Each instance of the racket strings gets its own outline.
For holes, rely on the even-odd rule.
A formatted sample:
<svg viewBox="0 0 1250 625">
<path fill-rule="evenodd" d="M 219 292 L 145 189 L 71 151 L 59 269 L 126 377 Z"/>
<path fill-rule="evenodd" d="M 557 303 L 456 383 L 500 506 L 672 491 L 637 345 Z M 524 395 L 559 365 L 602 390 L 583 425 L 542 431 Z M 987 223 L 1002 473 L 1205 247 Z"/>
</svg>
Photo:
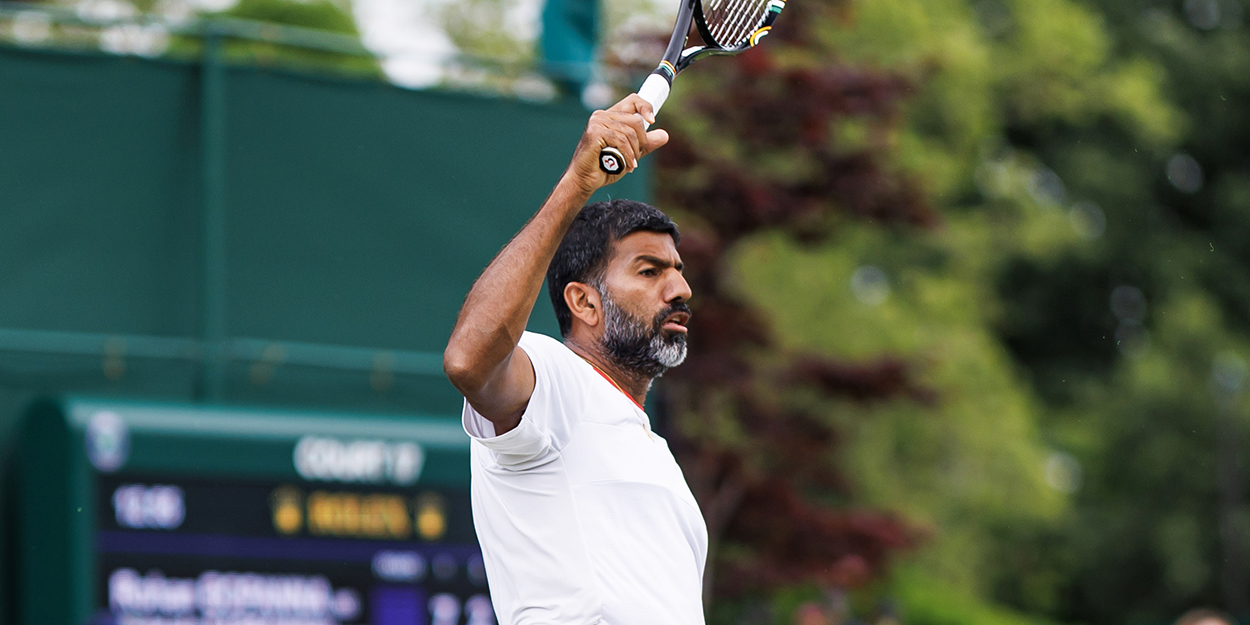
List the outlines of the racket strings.
<svg viewBox="0 0 1250 625">
<path fill-rule="evenodd" d="M 723 47 L 733 47 L 741 43 L 742 36 L 734 37 L 738 30 L 736 22 L 741 22 L 743 12 L 742 7 L 745 0 L 710 0 L 708 5 L 709 11 L 704 12 L 704 19 L 710 33 L 719 45 Z"/>
<path fill-rule="evenodd" d="M 735 45 L 739 45 L 745 37 L 749 35 L 749 32 L 744 32 L 744 28 L 749 25 L 745 21 L 750 17 L 748 11 L 749 0 L 735 0 L 729 7 L 728 13 L 733 19 L 725 21 L 725 26 L 722 30 L 726 38 Z"/>
<path fill-rule="evenodd" d="M 703 13 L 704 21 L 716 44 L 725 48 L 739 47 L 748 41 L 749 37 L 767 17 L 768 4 L 767 0 L 705 0 Z"/>
</svg>

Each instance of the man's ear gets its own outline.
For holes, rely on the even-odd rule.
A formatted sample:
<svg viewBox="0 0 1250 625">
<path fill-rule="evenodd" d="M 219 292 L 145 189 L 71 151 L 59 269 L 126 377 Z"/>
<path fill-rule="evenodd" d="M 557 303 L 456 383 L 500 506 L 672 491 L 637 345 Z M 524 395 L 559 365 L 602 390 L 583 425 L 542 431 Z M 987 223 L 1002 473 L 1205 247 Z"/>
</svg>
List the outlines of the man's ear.
<svg viewBox="0 0 1250 625">
<path fill-rule="evenodd" d="M 576 282 L 569 282 L 564 289 L 564 298 L 573 317 L 579 319 L 588 326 L 593 327 L 599 324 L 603 317 L 600 295 L 596 289 L 587 284 Z"/>
</svg>

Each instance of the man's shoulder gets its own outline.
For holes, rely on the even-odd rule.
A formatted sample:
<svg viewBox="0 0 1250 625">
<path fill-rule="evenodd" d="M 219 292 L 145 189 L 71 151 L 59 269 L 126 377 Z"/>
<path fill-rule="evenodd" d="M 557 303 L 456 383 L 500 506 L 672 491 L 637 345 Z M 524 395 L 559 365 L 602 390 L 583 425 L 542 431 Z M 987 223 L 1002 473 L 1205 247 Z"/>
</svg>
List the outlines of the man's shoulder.
<svg viewBox="0 0 1250 625">
<path fill-rule="evenodd" d="M 544 370 L 552 379 L 559 380 L 581 379 L 590 365 L 561 341 L 551 336 L 527 331 L 522 334 L 518 345 L 524 350 L 535 370 Z"/>
<path fill-rule="evenodd" d="M 576 354 L 571 351 L 562 341 L 550 336 L 536 332 L 524 331 L 518 345 L 534 358 L 535 352 L 542 355 L 549 355 L 561 358 L 577 358 Z"/>
</svg>

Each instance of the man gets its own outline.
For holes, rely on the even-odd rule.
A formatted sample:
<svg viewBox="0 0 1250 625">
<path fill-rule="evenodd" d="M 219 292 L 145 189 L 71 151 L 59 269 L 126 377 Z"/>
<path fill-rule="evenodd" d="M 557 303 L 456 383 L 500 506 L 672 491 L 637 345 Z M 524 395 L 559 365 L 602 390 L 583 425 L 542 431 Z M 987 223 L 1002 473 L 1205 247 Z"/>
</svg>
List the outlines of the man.
<svg viewBox="0 0 1250 625">
<path fill-rule="evenodd" d="M 564 175 L 538 212 L 489 265 L 468 294 L 444 356 L 444 369 L 465 398 L 463 425 L 472 438 L 472 497 L 475 526 L 483 550 L 494 606 L 502 625 L 695 625 L 703 623 L 701 587 L 707 543 L 706 524 L 665 441 L 653 432 L 642 406 L 652 380 L 685 358 L 690 289 L 683 277 L 676 226 L 661 212 L 642 203 L 618 200 L 583 207 L 593 192 L 621 177 L 604 175 L 597 164 L 602 147 L 618 147 L 632 172 L 640 158 L 668 141 L 664 130 L 647 131 L 643 121 L 652 122 L 651 106 L 634 94 L 605 111 L 593 114 Z M 524 331 L 545 273 L 564 342 Z"/>
</svg>

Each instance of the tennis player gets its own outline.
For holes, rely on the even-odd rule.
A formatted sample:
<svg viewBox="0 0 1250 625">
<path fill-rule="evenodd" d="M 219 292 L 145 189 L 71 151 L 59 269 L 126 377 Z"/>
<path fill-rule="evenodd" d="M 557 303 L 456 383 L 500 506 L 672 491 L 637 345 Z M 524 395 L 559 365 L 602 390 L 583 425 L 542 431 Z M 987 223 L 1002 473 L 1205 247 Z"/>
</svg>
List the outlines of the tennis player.
<svg viewBox="0 0 1250 625">
<path fill-rule="evenodd" d="M 483 550 L 492 600 L 501 625 L 696 625 L 704 622 L 700 593 L 707 546 L 706 524 L 665 440 L 653 432 L 642 404 L 653 380 L 685 359 L 689 290 L 676 247 L 679 236 L 675 224 L 657 208 L 624 199 L 585 205 L 595 190 L 620 178 L 602 173 L 598 160 L 602 147 L 617 146 L 632 172 L 641 157 L 668 141 L 665 131 L 644 129 L 653 119 L 650 104 L 633 94 L 607 110 L 594 113 L 562 178 L 540 209 L 485 270 L 468 294 L 444 356 L 444 371 L 464 396 L 463 425 L 472 439 L 472 499 L 475 527 Z M 524 331 L 545 275 L 564 341 Z"/>
</svg>

